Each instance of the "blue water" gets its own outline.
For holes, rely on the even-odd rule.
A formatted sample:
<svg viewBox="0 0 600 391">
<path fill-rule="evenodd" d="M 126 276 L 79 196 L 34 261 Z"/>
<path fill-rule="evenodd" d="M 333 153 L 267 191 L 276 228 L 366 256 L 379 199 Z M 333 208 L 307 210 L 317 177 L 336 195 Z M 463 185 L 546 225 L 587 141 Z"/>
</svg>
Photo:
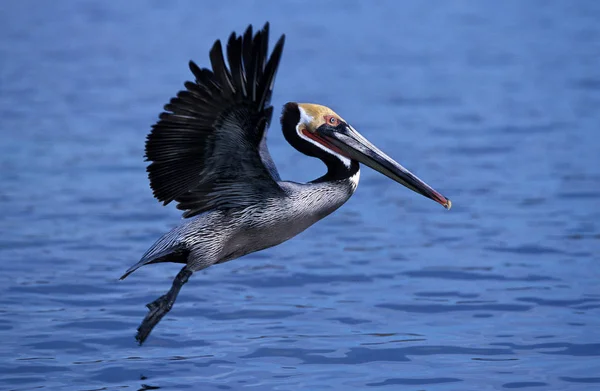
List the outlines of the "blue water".
<svg viewBox="0 0 600 391">
<path fill-rule="evenodd" d="M 160 1 L 105 2 L 100 1 L 4 2 L 0 16 L 0 387 L 4 390 L 184 390 L 600 390 L 600 1 L 379 1 L 280 2 Z M 116 280 L 159 236 L 179 221 L 180 212 L 155 201 L 148 186 L 143 159 L 144 138 L 164 104 L 191 77 L 186 64 L 190 58 L 205 66 L 212 41 L 269 19 L 274 35 L 288 34 L 273 101 L 277 111 L 287 101 L 316 102 L 332 107 L 366 137 L 454 201 L 451 212 L 366 168 L 356 194 L 341 209 L 286 244 L 199 272 L 186 284 L 172 312 L 160 323 L 143 347 L 136 346 L 134 336 L 148 303 L 167 291 L 180 266 L 167 264 L 144 267 L 124 281 Z M 323 174 L 322 163 L 297 153 L 285 141 L 275 120 L 268 141 L 283 178 L 305 182 Z"/>
</svg>

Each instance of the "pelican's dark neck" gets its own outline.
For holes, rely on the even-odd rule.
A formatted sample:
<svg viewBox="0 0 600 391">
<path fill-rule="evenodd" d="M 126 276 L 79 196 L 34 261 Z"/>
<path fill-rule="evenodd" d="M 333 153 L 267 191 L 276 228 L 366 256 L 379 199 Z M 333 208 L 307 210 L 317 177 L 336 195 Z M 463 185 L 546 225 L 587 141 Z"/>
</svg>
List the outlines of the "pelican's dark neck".
<svg viewBox="0 0 600 391">
<path fill-rule="evenodd" d="M 336 163 L 331 163 L 320 157 L 319 157 L 327 166 L 328 170 L 326 174 L 310 182 L 317 183 L 347 179 L 355 175 L 359 170 L 359 164 L 356 160 L 352 160 L 349 168 L 340 160 L 336 156 L 331 155 Z"/>
<path fill-rule="evenodd" d="M 308 156 L 316 157 L 323 161 L 327 167 L 327 173 L 311 182 L 316 183 L 341 180 L 349 178 L 356 174 L 359 169 L 359 162 L 348 159 L 350 165 L 346 165 L 339 157 L 320 148 L 303 138 L 298 134 L 297 127 L 300 121 L 301 115 L 297 103 L 287 103 L 284 107 L 281 118 L 282 131 L 286 140 L 298 151 Z"/>
</svg>

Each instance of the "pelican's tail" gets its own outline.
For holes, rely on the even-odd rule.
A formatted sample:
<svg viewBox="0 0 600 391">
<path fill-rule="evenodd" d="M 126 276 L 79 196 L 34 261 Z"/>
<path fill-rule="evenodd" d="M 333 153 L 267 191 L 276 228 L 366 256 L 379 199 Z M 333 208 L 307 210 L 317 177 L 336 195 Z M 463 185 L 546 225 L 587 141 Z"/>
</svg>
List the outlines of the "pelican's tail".
<svg viewBox="0 0 600 391">
<path fill-rule="evenodd" d="M 129 275 L 142 266 L 150 264 L 165 262 L 179 263 L 186 264 L 189 252 L 189 250 L 184 248 L 171 248 L 163 251 L 152 254 L 154 256 L 150 257 L 144 256 L 140 261 L 128 269 L 120 279 L 121 280 L 125 279 Z"/>
<path fill-rule="evenodd" d="M 150 264 L 165 262 L 181 263 L 186 264 L 188 260 L 188 256 L 190 251 L 185 244 L 179 241 L 179 226 L 168 233 L 164 235 L 150 248 L 146 252 L 142 257 L 140 261 L 128 269 L 120 279 L 121 280 L 125 279 L 130 274 L 142 266 Z"/>
</svg>

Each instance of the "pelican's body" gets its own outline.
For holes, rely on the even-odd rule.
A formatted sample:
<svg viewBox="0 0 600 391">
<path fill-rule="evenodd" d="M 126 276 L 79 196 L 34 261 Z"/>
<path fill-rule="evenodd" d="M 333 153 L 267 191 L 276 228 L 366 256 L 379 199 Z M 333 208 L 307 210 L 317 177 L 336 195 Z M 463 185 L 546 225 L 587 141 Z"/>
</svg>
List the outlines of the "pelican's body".
<svg viewBox="0 0 600 391">
<path fill-rule="evenodd" d="M 192 274 L 209 266 L 277 245 L 293 237 L 336 210 L 348 200 L 357 188 L 361 162 L 417 192 L 450 208 L 450 202 L 371 144 L 338 115 L 327 107 L 313 104 L 288 103 L 284 107 L 281 118 L 282 131 L 287 141 L 302 153 L 321 159 L 327 165 L 327 173 L 314 181 L 303 184 L 281 180 L 266 145 L 266 130 L 273 114 L 270 100 L 276 72 L 283 48 L 283 36 L 277 43 L 269 59 L 267 51 L 268 24 L 253 36 L 251 26 L 239 37 L 232 33 L 227 46 L 228 68 L 225 64 L 220 41 L 216 41 L 210 54 L 213 70 L 201 69 L 191 62 L 190 67 L 196 78 L 196 83 L 186 82 L 186 89 L 171 100 L 148 136 L 146 144 L 146 157 L 151 163 L 148 167 L 150 183 L 156 198 L 166 204 L 175 200 L 187 220 L 161 237 L 121 279 L 144 265 L 161 262 L 181 263 L 185 265 L 176 277 L 169 292 L 148 305 L 150 311 L 138 329 L 137 340 L 142 344 L 153 328 L 171 308 L 181 288 Z"/>
<path fill-rule="evenodd" d="M 337 209 L 350 198 L 357 186 L 359 171 L 355 176 L 340 180 L 333 186 L 329 183 L 315 183 L 301 184 L 282 181 L 278 183 L 284 191 L 284 196 L 280 197 L 265 198 L 263 202 L 241 209 L 234 209 L 227 211 L 218 210 L 206 212 L 183 222 L 161 238 L 149 249 L 140 262 L 130 269 L 127 275 L 138 267 L 151 262 L 165 252 L 172 253 L 174 248 L 180 248 L 191 253 L 188 257 L 194 269 L 199 270 L 217 263 L 222 263 L 261 250 L 277 245 L 295 236 Z"/>
</svg>

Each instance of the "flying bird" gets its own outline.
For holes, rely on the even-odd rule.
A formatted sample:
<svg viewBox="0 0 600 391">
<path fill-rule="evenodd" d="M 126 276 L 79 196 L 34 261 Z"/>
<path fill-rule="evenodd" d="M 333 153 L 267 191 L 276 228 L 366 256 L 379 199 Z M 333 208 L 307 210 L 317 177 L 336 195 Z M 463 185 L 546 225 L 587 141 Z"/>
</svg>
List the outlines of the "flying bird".
<svg viewBox="0 0 600 391">
<path fill-rule="evenodd" d="M 162 262 L 170 262 L 184 264 L 167 293 L 147 305 L 149 311 L 137 331 L 136 339 L 141 346 L 158 322 L 171 310 L 180 290 L 194 272 L 279 244 L 293 237 L 333 212 L 346 202 L 358 187 L 361 163 L 381 173 L 412 190 L 450 209 L 451 202 L 369 142 L 341 117 L 328 107 L 316 104 L 291 102 L 284 105 L 280 120 L 283 134 L 288 143 L 303 154 L 318 158 L 326 165 L 327 173 L 307 184 L 282 180 L 267 148 L 266 136 L 273 112 L 270 102 L 276 74 L 283 51 L 285 36 L 280 37 L 269 57 L 268 51 L 269 23 L 254 34 L 251 24 L 242 35 L 231 33 L 226 46 L 226 62 L 221 42 L 217 40 L 210 51 L 211 68 L 201 68 L 190 60 L 189 67 L 195 78 L 167 104 L 146 139 L 145 152 L 149 181 L 155 197 L 166 205 L 174 201 L 183 213 L 183 222 L 161 237 L 148 249 L 139 262 L 127 270 L 121 280 L 142 266 Z"/>
</svg>

